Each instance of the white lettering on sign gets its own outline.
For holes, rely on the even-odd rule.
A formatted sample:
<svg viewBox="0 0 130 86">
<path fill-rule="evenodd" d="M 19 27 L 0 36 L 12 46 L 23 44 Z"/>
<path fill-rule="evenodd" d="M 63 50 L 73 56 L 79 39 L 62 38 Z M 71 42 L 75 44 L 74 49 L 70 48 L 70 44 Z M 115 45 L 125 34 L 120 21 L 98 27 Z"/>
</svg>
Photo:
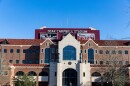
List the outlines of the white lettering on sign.
<svg viewBox="0 0 130 86">
<path fill-rule="evenodd" d="M 95 34 L 91 33 L 85 33 L 87 34 L 82 33 L 78 33 L 78 35 L 77 33 L 78 39 L 85 39 L 86 40 L 90 38 L 94 40 L 95 38 Z"/>
<path fill-rule="evenodd" d="M 87 31 L 85 30 L 47 30 L 49 34 L 50 33 L 57 33 L 58 32 L 63 33 L 63 32 L 67 33 L 71 32 L 69 33 L 87 33 Z"/>
</svg>

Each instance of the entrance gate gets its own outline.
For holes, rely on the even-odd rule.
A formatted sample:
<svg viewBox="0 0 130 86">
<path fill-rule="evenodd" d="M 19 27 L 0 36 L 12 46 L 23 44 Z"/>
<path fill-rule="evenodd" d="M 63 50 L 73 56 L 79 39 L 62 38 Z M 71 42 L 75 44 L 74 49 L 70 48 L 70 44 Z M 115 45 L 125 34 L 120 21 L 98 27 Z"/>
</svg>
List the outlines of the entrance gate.
<svg viewBox="0 0 130 86">
<path fill-rule="evenodd" d="M 77 86 L 77 71 L 73 69 L 67 69 L 63 71 L 62 76 L 62 86 Z"/>
</svg>

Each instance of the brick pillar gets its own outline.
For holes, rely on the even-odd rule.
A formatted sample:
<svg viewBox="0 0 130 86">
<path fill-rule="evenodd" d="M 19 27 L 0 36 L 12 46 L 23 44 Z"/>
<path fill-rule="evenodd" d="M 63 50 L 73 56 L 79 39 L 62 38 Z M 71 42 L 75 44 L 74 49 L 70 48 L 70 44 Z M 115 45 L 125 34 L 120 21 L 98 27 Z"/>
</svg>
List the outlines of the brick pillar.
<svg viewBox="0 0 130 86">
<path fill-rule="evenodd" d="M 62 64 L 61 63 L 57 63 L 57 86 L 62 86 Z M 50 76 L 50 78 L 51 78 L 51 77 Z"/>
<path fill-rule="evenodd" d="M 129 79 L 130 77 L 130 67 L 128 67 L 129 71 Z"/>
<path fill-rule="evenodd" d="M 37 73 L 36 80 L 36 86 L 40 86 L 39 85 L 38 77 L 39 77 Z"/>
<path fill-rule="evenodd" d="M 10 66 L 10 74 L 11 72 L 10 79 L 10 86 L 14 86 L 13 77 L 15 76 L 14 71 L 15 67 L 14 66 Z"/>
</svg>

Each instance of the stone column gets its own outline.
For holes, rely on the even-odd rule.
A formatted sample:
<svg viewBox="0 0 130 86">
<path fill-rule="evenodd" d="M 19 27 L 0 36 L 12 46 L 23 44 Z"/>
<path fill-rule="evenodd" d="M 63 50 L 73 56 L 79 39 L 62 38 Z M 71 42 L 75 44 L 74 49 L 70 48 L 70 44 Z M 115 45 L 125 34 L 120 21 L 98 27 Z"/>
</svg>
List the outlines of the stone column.
<svg viewBox="0 0 130 86">
<path fill-rule="evenodd" d="M 39 74 L 37 72 L 36 81 L 36 86 L 39 86 L 39 81 L 38 80 Z"/>
<path fill-rule="evenodd" d="M 62 86 L 62 64 L 61 63 L 57 63 L 57 86 Z"/>
<path fill-rule="evenodd" d="M 129 70 L 129 79 L 130 77 L 130 67 L 128 68 Z"/>
<path fill-rule="evenodd" d="M 80 72 L 79 70 L 79 76 L 80 78 L 78 86 L 90 86 L 90 63 L 85 63 L 87 64 L 84 63 L 80 63 L 80 68 L 79 66 L 80 70 L 79 68 Z"/>
<path fill-rule="evenodd" d="M 56 64 L 52 62 L 50 62 L 50 66 L 49 75 L 49 86 L 55 86 L 57 81 L 56 79 L 58 79 L 56 77 L 58 76 L 54 76 L 56 75 L 54 74 L 58 72 L 55 71 L 57 71 Z M 59 74 L 56 74 L 57 75 Z"/>
<path fill-rule="evenodd" d="M 79 69 L 78 78 L 79 76 L 78 82 L 78 86 L 82 86 L 83 84 L 83 72 L 82 67 L 83 69 L 83 64 L 81 63 L 79 63 Z"/>
<path fill-rule="evenodd" d="M 14 71 L 15 67 L 14 66 L 10 66 L 10 86 L 14 86 L 13 78 L 15 77 Z"/>
</svg>

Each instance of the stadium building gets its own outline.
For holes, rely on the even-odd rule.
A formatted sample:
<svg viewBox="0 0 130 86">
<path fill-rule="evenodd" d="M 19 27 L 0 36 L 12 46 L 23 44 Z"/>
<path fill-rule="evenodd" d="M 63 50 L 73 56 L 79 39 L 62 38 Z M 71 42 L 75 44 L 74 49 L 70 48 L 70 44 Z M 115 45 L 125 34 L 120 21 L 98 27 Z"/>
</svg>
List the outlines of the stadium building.
<svg viewBox="0 0 130 86">
<path fill-rule="evenodd" d="M 116 61 L 117 61 L 118 65 L 123 65 L 127 66 L 128 70 L 128 76 L 130 73 L 130 69 L 129 65 L 130 61 L 130 40 L 100 40 L 100 31 L 92 28 L 48 28 L 42 27 L 44 28 L 36 29 L 35 34 L 35 39 L 0 39 L 0 54 L 1 64 L 9 66 L 9 68 L 6 67 L 3 71 L 4 71 L 4 76 L 5 80 L 4 85 L 7 85 L 14 86 L 13 79 L 13 78 L 24 74 L 33 75 L 36 81 L 36 86 L 97 86 L 95 85 L 100 86 L 102 82 L 104 83 L 104 86 L 109 86 L 109 82 L 105 81 L 100 81 L 97 79 L 101 78 L 101 76 L 107 72 L 108 67 L 110 60 L 109 55 L 113 56 L 114 57 L 118 57 Z M 99 85 L 96 84 L 99 83 Z"/>
</svg>

